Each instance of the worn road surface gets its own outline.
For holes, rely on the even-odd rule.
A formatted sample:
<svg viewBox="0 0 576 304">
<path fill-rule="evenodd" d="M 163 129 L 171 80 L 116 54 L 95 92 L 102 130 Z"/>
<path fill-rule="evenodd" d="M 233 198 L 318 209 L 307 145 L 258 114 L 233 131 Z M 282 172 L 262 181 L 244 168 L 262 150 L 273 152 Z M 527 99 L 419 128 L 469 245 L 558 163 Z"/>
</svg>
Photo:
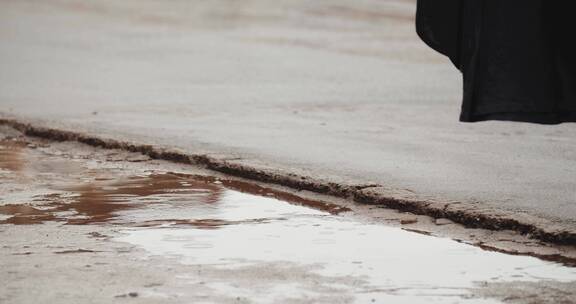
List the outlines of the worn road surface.
<svg viewBox="0 0 576 304">
<path fill-rule="evenodd" d="M 576 295 L 576 249 L 572 246 L 551 246 L 508 231 L 469 229 L 445 219 L 440 220 L 352 202 L 347 200 L 229 177 L 196 167 L 151 159 L 138 153 L 100 149 L 72 142 L 61 143 L 24 137 L 16 131 L 0 126 L 0 304 L 40 303 L 271 303 L 304 304 L 365 303 L 528 304 L 537 303 L 572 304 Z"/>
<path fill-rule="evenodd" d="M 0 4 L 0 111 L 3 117 L 21 119 L 48 126 L 192 151 L 235 156 L 238 161 L 256 161 L 287 170 L 297 170 L 342 181 L 367 182 L 411 192 L 424 199 L 465 202 L 487 210 L 504 210 L 538 217 L 576 231 L 576 125 L 543 126 L 519 123 L 495 122 L 464 124 L 457 121 L 460 103 L 460 76 L 447 60 L 429 49 L 417 39 L 413 28 L 414 0 L 315 1 L 293 0 L 270 1 L 260 0 L 155 1 L 2 0 Z"/>
</svg>

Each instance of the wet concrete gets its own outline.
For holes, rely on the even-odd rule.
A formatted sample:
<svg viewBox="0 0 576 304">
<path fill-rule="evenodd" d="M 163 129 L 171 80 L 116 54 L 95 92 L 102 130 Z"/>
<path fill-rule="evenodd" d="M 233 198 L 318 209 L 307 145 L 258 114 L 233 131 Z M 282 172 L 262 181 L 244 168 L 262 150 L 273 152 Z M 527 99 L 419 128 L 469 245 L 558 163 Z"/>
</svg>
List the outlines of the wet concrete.
<svg viewBox="0 0 576 304">
<path fill-rule="evenodd" d="M 362 206 L 326 201 L 222 176 L 206 175 L 207 171 L 151 160 L 142 155 L 120 151 L 99 150 L 76 144 L 49 142 L 24 138 L 16 132 L 0 141 L 0 215 L 1 257 L 0 299 L 4 303 L 28 303 L 35 297 L 63 303 L 83 303 L 94 296 L 97 303 L 121 302 L 130 299 L 145 303 L 235 303 L 546 303 L 571 303 L 576 293 L 576 268 L 569 267 L 571 258 L 557 259 L 567 264 L 545 261 L 531 256 L 506 254 L 443 237 L 429 236 L 436 233 L 417 224 L 425 222 L 424 217 L 376 210 L 363 210 Z M 470 230 L 488 243 L 490 231 Z M 385 225 L 376 217 L 394 217 L 395 225 Z M 432 220 L 438 228 L 454 225 L 448 221 Z M 495 233 L 495 239 L 506 240 L 506 236 Z M 370 213 L 371 219 L 362 213 Z"/>
</svg>

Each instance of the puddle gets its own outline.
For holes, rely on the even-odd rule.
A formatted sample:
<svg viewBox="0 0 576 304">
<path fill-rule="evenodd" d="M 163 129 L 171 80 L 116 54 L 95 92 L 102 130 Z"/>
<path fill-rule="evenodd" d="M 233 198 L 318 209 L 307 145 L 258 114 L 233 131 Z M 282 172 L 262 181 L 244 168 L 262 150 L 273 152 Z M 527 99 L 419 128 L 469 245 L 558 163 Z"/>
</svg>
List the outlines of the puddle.
<svg viewBox="0 0 576 304">
<path fill-rule="evenodd" d="M 40 151 L 30 152 L 22 143 L 2 141 L 0 145 L 0 224 L 29 225 L 56 222 L 66 225 L 110 225 L 121 228 L 122 235 L 113 240 L 129 243 L 145 250 L 150 255 L 176 259 L 182 264 L 201 265 L 206 272 L 206 287 L 227 294 L 240 295 L 250 298 L 254 303 L 285 302 L 291 299 L 305 299 L 321 293 L 347 294 L 346 303 L 500 303 L 496 300 L 474 297 L 474 291 L 488 284 L 551 282 L 576 282 L 576 269 L 526 256 L 516 256 L 490 251 L 448 239 L 429 236 L 383 225 L 364 223 L 339 214 L 350 210 L 335 205 L 303 199 L 290 194 L 274 191 L 247 183 L 165 172 L 133 170 L 122 167 L 98 169 L 107 166 L 90 164 L 88 160 L 64 159 L 68 164 L 64 173 L 52 165 L 62 163 L 63 156 L 49 155 Z M 227 273 L 226 279 L 210 280 L 210 273 Z"/>
<path fill-rule="evenodd" d="M 570 282 L 576 280 L 576 273 L 574 269 L 528 257 L 507 255 L 501 253 L 485 251 L 480 248 L 446 239 L 427 236 L 381 225 L 365 224 L 352 221 L 321 211 L 292 205 L 279 201 L 226 190 L 219 204 L 221 208 L 218 218 L 236 222 L 236 224 L 223 226 L 216 230 L 194 229 L 177 229 L 166 227 L 127 231 L 119 240 L 140 246 L 154 255 L 179 257 L 183 263 L 209 265 L 219 268 L 241 270 L 247 267 L 270 263 L 311 266 L 313 274 L 331 278 L 354 278 L 354 286 L 331 286 L 337 289 L 344 289 L 356 295 L 357 302 L 365 303 L 372 299 L 379 301 L 392 300 L 396 303 L 453 303 L 455 297 L 459 303 L 465 302 L 470 290 L 487 283 L 557 281 Z M 270 220 L 257 223 L 251 221 L 254 214 Z M 477 299 L 468 299 L 472 303 L 485 303 Z M 302 284 L 296 290 L 307 288 Z"/>
<path fill-rule="evenodd" d="M 0 181 L 6 184 L 19 178 L 28 185 L 21 191 L 6 191 L 0 195 L 3 202 L 0 206 L 0 224 L 40 224 L 47 221 L 56 221 L 68 224 L 114 224 L 127 226 L 188 225 L 200 228 L 213 228 L 234 223 L 234 219 L 219 218 L 219 214 L 228 208 L 221 205 L 230 188 L 247 193 L 281 199 L 297 205 L 306 205 L 335 214 L 346 211 L 346 208 L 317 201 L 306 200 L 293 195 L 263 188 L 252 184 L 209 177 L 163 172 L 136 172 L 132 175 L 126 170 L 106 169 L 96 170 L 73 165 L 74 160 L 68 160 L 63 167 L 79 167 L 79 172 L 62 171 L 62 157 L 37 156 L 27 155 L 24 143 L 3 140 L 0 144 L 0 173 Z M 243 208 L 234 208 L 234 212 L 242 219 L 242 214 L 251 214 L 256 217 L 249 220 L 259 222 L 270 220 L 266 211 L 248 205 Z M 18 185 L 14 185 L 11 190 L 18 190 Z M 41 177 L 38 174 L 51 172 Z"/>
<path fill-rule="evenodd" d="M 81 186 L 51 185 L 58 192 L 45 194 L 33 194 L 26 203 L 6 203 L 0 206 L 0 213 L 8 217 L 0 223 L 21 224 L 38 224 L 48 221 L 57 221 L 69 224 L 96 224 L 103 223 L 130 226 L 156 226 L 161 224 L 186 225 L 208 228 L 231 224 L 244 219 L 242 215 L 251 214 L 257 218 L 249 219 L 255 222 L 271 220 L 268 208 L 263 210 L 250 204 L 234 207 L 222 206 L 226 196 L 231 195 L 224 185 L 258 193 L 266 194 L 271 197 L 277 196 L 291 199 L 291 203 L 314 206 L 333 214 L 348 210 L 341 207 L 303 199 L 253 186 L 247 187 L 238 182 L 223 182 L 205 177 L 197 177 L 171 173 L 151 173 L 145 176 L 129 177 L 121 181 L 111 181 L 98 179 Z M 230 212 L 236 215 L 231 217 Z"/>
</svg>

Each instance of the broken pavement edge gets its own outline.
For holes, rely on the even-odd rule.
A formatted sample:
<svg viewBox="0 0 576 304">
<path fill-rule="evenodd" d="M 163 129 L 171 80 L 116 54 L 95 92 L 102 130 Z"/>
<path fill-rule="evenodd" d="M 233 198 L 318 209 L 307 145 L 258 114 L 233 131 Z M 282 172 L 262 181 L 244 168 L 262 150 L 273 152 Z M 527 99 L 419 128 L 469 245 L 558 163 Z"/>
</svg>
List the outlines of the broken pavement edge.
<svg viewBox="0 0 576 304">
<path fill-rule="evenodd" d="M 28 136 L 38 137 L 56 141 L 74 141 L 106 149 L 118 149 L 141 153 L 152 158 L 199 166 L 218 172 L 261 182 L 277 184 L 299 190 L 305 190 L 352 200 L 359 203 L 370 204 L 416 214 L 430 216 L 434 218 L 446 218 L 470 228 L 481 228 L 493 230 L 512 230 L 546 242 L 565 245 L 576 245 L 576 227 L 555 223 L 547 219 L 528 214 L 494 209 L 487 209 L 472 203 L 458 202 L 444 202 L 439 200 L 419 199 L 415 194 L 405 190 L 391 190 L 384 185 L 370 184 L 354 184 L 332 181 L 328 178 L 307 176 L 297 172 L 243 160 L 239 160 L 232 157 L 212 156 L 202 153 L 197 153 L 142 143 L 129 142 L 77 132 L 42 126 L 19 119 L 9 118 L 0 118 L 0 125 L 10 126 Z"/>
</svg>

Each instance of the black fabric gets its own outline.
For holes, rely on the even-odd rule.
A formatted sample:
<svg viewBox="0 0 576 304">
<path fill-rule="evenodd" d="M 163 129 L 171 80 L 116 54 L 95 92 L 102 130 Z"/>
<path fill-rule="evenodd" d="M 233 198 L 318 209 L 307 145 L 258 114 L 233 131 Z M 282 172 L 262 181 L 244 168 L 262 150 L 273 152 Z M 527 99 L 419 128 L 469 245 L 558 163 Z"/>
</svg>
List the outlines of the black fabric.
<svg viewBox="0 0 576 304">
<path fill-rule="evenodd" d="M 461 9 L 461 4 L 460 0 L 443 0 L 443 5 L 436 5 L 435 1 L 417 1 L 417 16 L 416 20 L 417 24 L 417 32 L 422 40 L 427 43 L 430 47 L 443 54 L 449 57 L 455 65 L 459 64 L 460 47 L 459 44 Z"/>
<path fill-rule="evenodd" d="M 417 23 L 417 33 L 431 47 L 450 58 L 463 75 L 463 87 L 464 91 L 460 121 L 469 122 L 492 120 L 520 121 L 547 124 L 556 124 L 564 122 L 576 122 L 576 47 L 576 22 L 572 18 L 576 2 L 568 0 L 441 0 L 418 0 Z"/>
</svg>

